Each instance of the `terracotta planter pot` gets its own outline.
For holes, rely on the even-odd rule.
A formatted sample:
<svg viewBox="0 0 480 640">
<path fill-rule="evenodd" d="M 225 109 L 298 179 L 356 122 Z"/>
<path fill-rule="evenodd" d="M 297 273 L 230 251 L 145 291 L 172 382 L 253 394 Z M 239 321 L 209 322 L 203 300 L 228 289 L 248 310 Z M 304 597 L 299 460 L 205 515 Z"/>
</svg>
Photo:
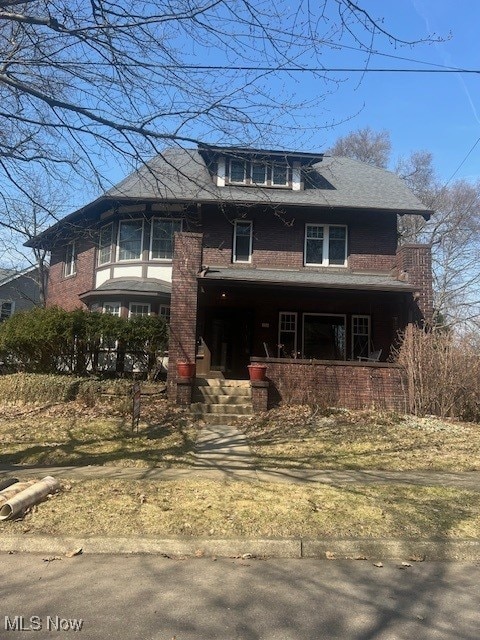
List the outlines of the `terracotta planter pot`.
<svg viewBox="0 0 480 640">
<path fill-rule="evenodd" d="M 195 370 L 196 366 L 195 363 L 185 362 L 177 362 L 177 372 L 179 377 L 188 378 L 193 378 L 195 375 Z"/>
<path fill-rule="evenodd" d="M 264 381 L 266 377 L 267 366 L 263 364 L 249 364 L 248 367 L 250 380 L 255 381 Z"/>
</svg>

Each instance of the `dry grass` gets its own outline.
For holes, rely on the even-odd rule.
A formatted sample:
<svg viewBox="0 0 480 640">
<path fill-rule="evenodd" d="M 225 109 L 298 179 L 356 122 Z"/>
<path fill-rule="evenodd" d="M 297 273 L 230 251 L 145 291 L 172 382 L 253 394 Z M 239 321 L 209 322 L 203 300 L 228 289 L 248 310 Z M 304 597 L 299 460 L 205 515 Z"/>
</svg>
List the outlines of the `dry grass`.
<svg viewBox="0 0 480 640">
<path fill-rule="evenodd" d="M 189 464 L 196 435 L 196 427 L 185 412 L 168 404 L 164 399 L 153 398 L 143 401 L 139 430 L 132 433 L 131 418 L 124 414 L 123 402 L 113 399 L 90 407 L 77 402 L 42 405 L 2 405 L 0 413 L 0 464 L 78 465 L 107 465 L 137 467 L 166 467 Z"/>
<path fill-rule="evenodd" d="M 430 417 L 421 418 L 407 415 L 403 416 L 375 411 L 355 411 L 339 410 L 318 414 L 308 406 L 278 408 L 244 423 L 243 428 L 256 455 L 259 466 L 289 468 L 408 470 L 463 471 L 480 470 L 480 425 Z"/>
<path fill-rule="evenodd" d="M 38 506 L 21 521 L 1 523 L 3 533 L 37 533 L 61 535 L 103 535 L 118 536 L 131 535 L 236 537 L 315 537 L 454 538 L 480 538 L 480 493 L 441 487 L 414 487 L 405 485 L 336 487 L 320 485 L 282 485 L 280 492 L 278 484 L 241 481 L 212 481 L 184 479 L 176 481 L 154 482 L 115 480 L 97 480 L 73 482 L 63 492 Z"/>
</svg>

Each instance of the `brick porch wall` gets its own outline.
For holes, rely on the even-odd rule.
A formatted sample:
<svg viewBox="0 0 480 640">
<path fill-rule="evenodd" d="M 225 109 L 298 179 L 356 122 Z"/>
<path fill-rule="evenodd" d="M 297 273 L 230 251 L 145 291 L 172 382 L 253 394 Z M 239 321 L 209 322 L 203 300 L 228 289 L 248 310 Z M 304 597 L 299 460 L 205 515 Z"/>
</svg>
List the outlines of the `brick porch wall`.
<svg viewBox="0 0 480 640">
<path fill-rule="evenodd" d="M 403 413 L 408 412 L 408 394 L 405 370 L 398 365 L 386 363 L 367 363 L 353 362 L 290 360 L 272 358 L 268 359 L 258 359 L 267 364 L 267 378 L 270 382 L 269 393 L 269 407 L 282 401 L 290 404 L 315 403 L 352 409 L 359 409 L 372 407 Z"/>
<path fill-rule="evenodd" d="M 174 402 L 177 398 L 176 382 L 177 378 L 176 363 L 182 361 L 195 363 L 196 351 L 197 295 L 198 288 L 197 277 L 202 265 L 202 234 L 183 232 L 175 234 L 175 249 L 172 267 L 172 289 L 169 346 L 169 362 L 167 380 L 168 398 Z M 184 404 L 190 403 L 182 396 Z"/>
</svg>

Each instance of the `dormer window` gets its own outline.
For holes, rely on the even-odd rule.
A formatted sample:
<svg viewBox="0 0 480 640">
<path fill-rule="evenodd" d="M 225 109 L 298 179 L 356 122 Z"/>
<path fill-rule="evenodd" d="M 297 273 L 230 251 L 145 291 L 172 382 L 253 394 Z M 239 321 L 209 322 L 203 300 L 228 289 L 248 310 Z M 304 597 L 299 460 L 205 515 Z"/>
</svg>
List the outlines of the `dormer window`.
<svg viewBox="0 0 480 640">
<path fill-rule="evenodd" d="M 236 183 L 245 184 L 247 175 L 246 168 L 246 161 L 232 159 L 229 163 L 229 179 L 231 183 Z"/>
<path fill-rule="evenodd" d="M 227 161 L 227 179 L 230 184 L 240 184 L 250 186 L 285 187 L 291 187 L 291 172 L 286 162 L 270 162 L 258 160 L 245 160 L 232 158 Z"/>
</svg>

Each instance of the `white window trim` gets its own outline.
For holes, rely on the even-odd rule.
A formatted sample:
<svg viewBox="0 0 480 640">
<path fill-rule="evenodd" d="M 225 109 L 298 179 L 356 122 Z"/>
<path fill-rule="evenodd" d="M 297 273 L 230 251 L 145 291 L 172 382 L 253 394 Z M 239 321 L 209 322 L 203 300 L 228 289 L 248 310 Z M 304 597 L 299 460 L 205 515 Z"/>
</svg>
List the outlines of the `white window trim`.
<svg viewBox="0 0 480 640">
<path fill-rule="evenodd" d="M 77 272 L 77 267 L 76 263 L 77 259 L 76 250 L 76 245 L 75 241 L 74 241 L 67 244 L 65 256 L 64 268 L 63 273 L 65 278 L 69 278 L 75 276 Z M 67 262 L 69 251 L 71 251 L 70 260 Z"/>
<path fill-rule="evenodd" d="M 253 242 L 253 221 L 244 219 L 234 220 L 233 248 L 232 246 L 232 262 L 242 264 L 249 264 L 252 262 Z M 237 233 L 237 223 L 243 224 L 250 223 L 249 253 L 249 260 L 238 260 L 236 257 Z"/>
<path fill-rule="evenodd" d="M 149 257 L 149 261 L 164 263 L 171 263 L 173 260 L 173 254 L 171 258 L 153 258 L 153 226 L 155 220 L 173 221 L 180 222 L 180 231 L 183 231 L 183 218 L 171 218 L 159 216 L 156 216 L 152 218 L 150 225 L 150 236 Z"/>
<path fill-rule="evenodd" d="M 290 311 L 280 311 L 278 317 L 278 337 L 277 356 L 281 358 L 281 333 L 290 333 L 294 334 L 294 353 L 297 354 L 298 329 L 298 313 Z M 281 329 L 281 319 L 283 315 L 295 316 L 295 330 L 283 331 Z"/>
<path fill-rule="evenodd" d="M 247 170 L 247 161 L 245 160 L 234 158 L 232 158 L 228 160 L 228 180 L 230 184 L 246 184 L 247 182 L 248 171 Z M 231 165 L 232 161 L 235 162 L 242 162 L 244 166 L 244 176 L 243 180 L 239 181 L 240 180 L 233 180 L 231 176 Z"/>
<path fill-rule="evenodd" d="M 100 229 L 98 244 L 97 266 L 103 266 L 112 263 L 113 249 L 113 222 L 103 225 Z M 103 262 L 100 261 L 102 248 L 100 244 L 102 232 L 110 226 L 110 241 L 109 245 L 110 249 L 110 260 Z"/>
<path fill-rule="evenodd" d="M 250 164 L 250 180 L 252 185 L 267 186 L 268 184 L 268 171 L 269 167 L 268 163 L 255 163 L 253 160 Z M 253 173 L 254 165 L 261 166 L 264 168 L 265 176 L 265 181 L 263 182 L 258 182 L 253 179 Z"/>
<path fill-rule="evenodd" d="M 347 225 L 312 223 L 305 223 L 304 242 L 304 266 L 310 266 L 335 267 L 342 268 L 347 266 L 348 262 L 348 229 Z M 321 227 L 324 229 L 323 240 L 323 263 L 317 263 L 307 262 L 307 229 L 310 227 Z M 330 228 L 341 228 L 345 229 L 345 255 L 343 264 L 330 264 L 329 259 L 329 248 Z"/>
<path fill-rule="evenodd" d="M 354 333 L 354 323 L 355 319 L 363 318 L 368 320 L 368 330 L 367 355 L 370 350 L 371 340 L 371 316 L 364 314 L 353 314 L 351 320 L 351 358 L 354 359 L 354 335 L 365 335 L 361 334 Z"/>
<path fill-rule="evenodd" d="M 132 316 L 132 306 L 135 305 L 140 305 L 148 307 L 148 311 L 147 316 L 151 315 L 151 304 L 149 303 L 135 302 L 130 302 L 129 305 L 128 318 L 134 317 L 138 317 L 136 315 Z M 143 313 L 142 316 L 143 318 Z"/>
<path fill-rule="evenodd" d="M 145 233 L 144 224 L 144 219 L 139 218 L 132 219 L 120 220 L 118 226 L 117 235 L 116 258 L 116 262 L 122 263 L 135 262 L 142 262 L 144 243 L 144 231 Z M 141 239 L 141 243 L 140 258 L 128 258 L 120 259 L 120 249 L 121 251 L 120 241 L 121 225 L 127 223 L 131 223 L 134 222 L 141 222 L 142 228 Z"/>
<path fill-rule="evenodd" d="M 344 327 L 345 331 L 345 348 L 344 357 L 346 360 L 347 354 L 347 346 L 346 342 L 347 336 L 347 318 L 346 314 L 324 313 L 304 312 L 302 315 L 302 356 L 305 352 L 305 316 L 313 316 L 334 317 L 343 318 Z"/>
<path fill-rule="evenodd" d="M 106 305 L 114 306 L 118 306 L 119 310 L 118 316 L 115 314 L 110 314 L 117 317 L 121 317 L 122 307 L 122 303 L 119 301 L 106 301 L 102 303 L 102 313 L 108 313 L 106 310 Z"/>
<path fill-rule="evenodd" d="M 171 309 L 171 305 L 164 304 L 160 304 L 159 307 L 159 311 L 158 315 L 164 318 L 169 324 L 170 319 Z M 162 311 L 167 311 L 167 313 L 162 313 Z"/>
</svg>

